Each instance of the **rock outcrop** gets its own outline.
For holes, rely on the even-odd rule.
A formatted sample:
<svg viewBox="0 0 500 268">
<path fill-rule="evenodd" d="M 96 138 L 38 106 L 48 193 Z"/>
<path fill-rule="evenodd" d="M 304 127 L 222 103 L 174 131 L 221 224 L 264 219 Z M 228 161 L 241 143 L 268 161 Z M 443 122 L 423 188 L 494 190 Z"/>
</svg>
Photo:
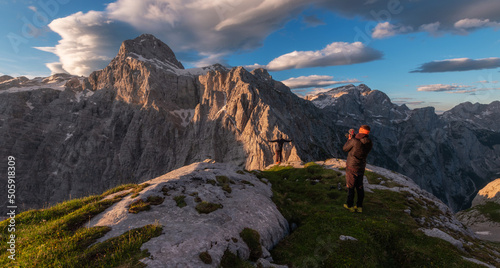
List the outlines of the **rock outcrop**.
<svg viewBox="0 0 500 268">
<path fill-rule="evenodd" d="M 482 189 L 481 189 L 473 200 L 471 208 L 457 213 L 457 218 L 472 230 L 473 230 L 478 237 L 482 239 L 498 242 L 500 242 L 500 220 L 488 214 L 494 213 L 492 214 L 500 215 L 500 179 L 491 182 Z"/>
<path fill-rule="evenodd" d="M 483 205 L 487 202 L 493 202 L 499 204 L 500 204 L 500 178 L 493 181 L 488 184 L 482 189 L 481 189 L 473 200 L 472 202 L 472 206 Z"/>
<path fill-rule="evenodd" d="M 93 219 L 88 226 L 108 226 L 112 228 L 105 236 L 100 238 L 97 242 L 121 235 L 130 229 L 142 227 L 149 224 L 158 224 L 163 226 L 163 233 L 144 244 L 141 249 L 147 249 L 151 256 L 141 261 L 149 267 L 218 267 L 225 251 L 228 250 L 243 259 L 249 259 L 250 249 L 240 235 L 246 227 L 260 233 L 260 243 L 262 247 L 262 258 L 272 262 L 269 250 L 289 233 L 288 223 L 271 200 L 272 193 L 271 186 L 265 179 L 259 180 L 255 175 L 241 170 L 236 166 L 228 164 L 206 163 L 195 163 L 146 182 L 149 186 L 136 197 L 128 196 Z M 161 204 L 152 205 L 150 210 L 130 214 L 129 207 L 139 200 L 147 201 L 148 197 L 165 198 Z M 204 264 L 199 256 L 203 253 L 211 255 L 211 264 Z M 213 211 L 200 209 L 200 205 L 209 203 L 213 206 Z"/>
</svg>

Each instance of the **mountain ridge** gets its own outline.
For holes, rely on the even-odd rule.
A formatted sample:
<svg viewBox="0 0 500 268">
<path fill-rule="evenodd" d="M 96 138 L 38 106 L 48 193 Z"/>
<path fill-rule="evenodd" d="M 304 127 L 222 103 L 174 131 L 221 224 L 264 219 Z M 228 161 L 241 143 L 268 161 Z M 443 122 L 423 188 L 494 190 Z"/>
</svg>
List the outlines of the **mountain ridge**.
<svg viewBox="0 0 500 268">
<path fill-rule="evenodd" d="M 410 110 L 406 107 L 393 104 L 383 92 L 371 89 L 365 85 L 343 87 L 342 95 L 334 100 L 326 94 L 335 105 L 315 106 L 314 100 L 309 101 L 299 98 L 280 82 L 273 80 L 266 70 L 258 69 L 249 72 L 242 67 L 226 68 L 220 65 L 187 69 L 176 63 L 175 55 L 166 44 L 149 35 L 124 42 L 118 54 L 105 69 L 93 72 L 88 78 L 58 74 L 47 78 L 32 79 L 3 77 L 0 83 L 0 99 L 2 143 L 1 155 L 15 155 L 19 160 L 21 202 L 29 208 L 103 190 L 122 183 L 144 181 L 173 169 L 209 158 L 238 165 L 250 169 L 261 169 L 273 162 L 273 150 L 268 141 L 280 134 L 295 141 L 284 150 L 285 158 L 291 161 L 308 161 L 343 156 L 341 146 L 345 141 L 344 134 L 348 129 L 367 123 L 373 126 L 374 151 L 370 155 L 369 162 L 412 176 L 422 186 L 458 210 L 471 201 L 475 191 L 500 169 L 496 163 L 499 152 L 494 124 L 485 119 L 495 118 L 495 109 L 486 109 L 484 125 L 493 129 L 474 129 L 468 122 L 456 121 L 445 124 L 432 108 Z M 455 137 L 467 148 L 478 147 L 473 156 L 480 160 L 471 162 L 463 149 L 457 157 L 453 156 L 456 146 L 443 145 L 441 141 Z M 450 189 L 444 187 L 457 176 L 467 178 Z M 467 131 L 449 131 L 463 128 Z"/>
</svg>

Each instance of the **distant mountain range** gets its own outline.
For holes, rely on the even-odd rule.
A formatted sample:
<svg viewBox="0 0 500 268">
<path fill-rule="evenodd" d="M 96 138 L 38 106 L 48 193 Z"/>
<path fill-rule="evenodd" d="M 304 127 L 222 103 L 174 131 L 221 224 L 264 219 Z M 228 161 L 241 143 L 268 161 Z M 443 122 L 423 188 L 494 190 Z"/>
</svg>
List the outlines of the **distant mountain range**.
<svg viewBox="0 0 500 268">
<path fill-rule="evenodd" d="M 118 54 L 107 67 L 86 77 L 57 74 L 47 78 L 0 77 L 0 151 L 3 156 L 13 155 L 17 160 L 17 202 L 26 209 L 94 193 L 128 182 L 142 182 L 156 177 L 174 169 L 209 158 L 219 162 L 232 163 L 248 169 L 262 169 L 273 162 L 273 148 L 268 141 L 280 134 L 294 141 L 285 150 L 285 159 L 289 161 L 309 161 L 346 156 L 341 150 L 347 130 L 365 124 L 371 125 L 374 149 L 369 158 L 369 162 L 407 175 L 424 189 L 430 191 L 456 211 L 467 207 L 479 189 L 500 176 L 500 124 L 496 123 L 500 113 L 500 101 L 487 105 L 464 103 L 441 115 L 437 115 L 432 107 L 412 110 L 403 105 L 395 105 L 382 91 L 372 90 L 365 85 L 349 85 L 302 99 L 294 94 L 283 83 L 273 80 L 264 68 L 249 72 L 241 67 L 229 69 L 217 64 L 203 68 L 185 69 L 168 46 L 153 36 L 148 34 L 123 42 Z M 1 161 L 0 168 L 7 170 L 7 161 Z M 7 186 L 4 179 L 0 186 Z M 8 201 L 2 196 L 2 204 Z"/>
</svg>

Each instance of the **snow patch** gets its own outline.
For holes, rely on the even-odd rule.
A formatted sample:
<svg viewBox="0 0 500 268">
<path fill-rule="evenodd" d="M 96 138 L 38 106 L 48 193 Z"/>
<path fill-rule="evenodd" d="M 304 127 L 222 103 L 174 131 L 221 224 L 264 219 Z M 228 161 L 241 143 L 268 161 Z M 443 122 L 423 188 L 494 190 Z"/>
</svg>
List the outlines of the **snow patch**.
<svg viewBox="0 0 500 268">
<path fill-rule="evenodd" d="M 350 240 L 354 241 L 358 241 L 359 240 L 355 238 L 350 236 L 340 235 L 339 239 L 342 241 L 346 241 Z"/>
<path fill-rule="evenodd" d="M 60 91 L 64 91 L 65 87 L 66 81 L 56 82 L 52 82 L 52 81 L 46 84 L 37 85 L 33 85 L 22 87 L 12 87 L 5 90 L 0 91 L 0 94 L 7 93 L 17 93 L 21 92 L 32 91 L 40 89 L 52 89 Z"/>
<path fill-rule="evenodd" d="M 197 68 L 181 69 L 171 63 L 167 61 L 161 61 L 157 59 L 147 59 L 142 56 L 135 53 L 131 52 L 132 57 L 130 56 L 126 59 L 135 59 L 140 61 L 149 63 L 155 66 L 156 68 L 171 72 L 179 76 L 196 76 L 203 75 L 211 71 L 216 70 L 216 66 L 210 66 Z"/>
<path fill-rule="evenodd" d="M 31 102 L 27 101 L 26 104 L 29 109 L 32 110 L 34 109 L 34 107 Z"/>
<path fill-rule="evenodd" d="M 73 135 L 73 133 L 68 133 L 67 132 L 66 137 L 64 141 L 66 141 L 72 137 Z"/>
<path fill-rule="evenodd" d="M 191 121 L 193 118 L 195 113 L 195 109 L 178 109 L 180 110 L 176 110 L 169 112 L 172 114 L 177 116 L 182 119 L 181 125 L 184 127 L 188 126 Z"/>
</svg>

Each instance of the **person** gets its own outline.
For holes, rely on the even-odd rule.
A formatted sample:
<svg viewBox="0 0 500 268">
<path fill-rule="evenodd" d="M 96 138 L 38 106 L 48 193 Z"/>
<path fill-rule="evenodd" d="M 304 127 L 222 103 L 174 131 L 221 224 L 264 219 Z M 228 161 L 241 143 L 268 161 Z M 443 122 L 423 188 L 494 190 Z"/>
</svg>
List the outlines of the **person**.
<svg viewBox="0 0 500 268">
<path fill-rule="evenodd" d="M 346 184 L 348 191 L 347 200 L 347 204 L 343 204 L 345 208 L 352 212 L 362 212 L 364 195 L 363 180 L 366 164 L 367 157 L 373 146 L 372 142 L 369 136 L 370 128 L 368 125 L 362 125 L 359 130 L 358 134 L 354 135 L 354 131 L 349 133 L 349 138 L 343 147 L 343 151 L 348 152 L 348 155 L 346 165 Z M 357 199 L 356 206 L 353 207 L 355 191 L 357 192 Z"/>
<path fill-rule="evenodd" d="M 280 164 L 282 160 L 282 156 L 283 144 L 286 142 L 290 142 L 293 140 L 289 140 L 283 139 L 281 134 L 279 134 L 277 139 L 268 141 L 271 142 L 275 142 L 277 143 L 276 148 L 276 164 Z"/>
</svg>

